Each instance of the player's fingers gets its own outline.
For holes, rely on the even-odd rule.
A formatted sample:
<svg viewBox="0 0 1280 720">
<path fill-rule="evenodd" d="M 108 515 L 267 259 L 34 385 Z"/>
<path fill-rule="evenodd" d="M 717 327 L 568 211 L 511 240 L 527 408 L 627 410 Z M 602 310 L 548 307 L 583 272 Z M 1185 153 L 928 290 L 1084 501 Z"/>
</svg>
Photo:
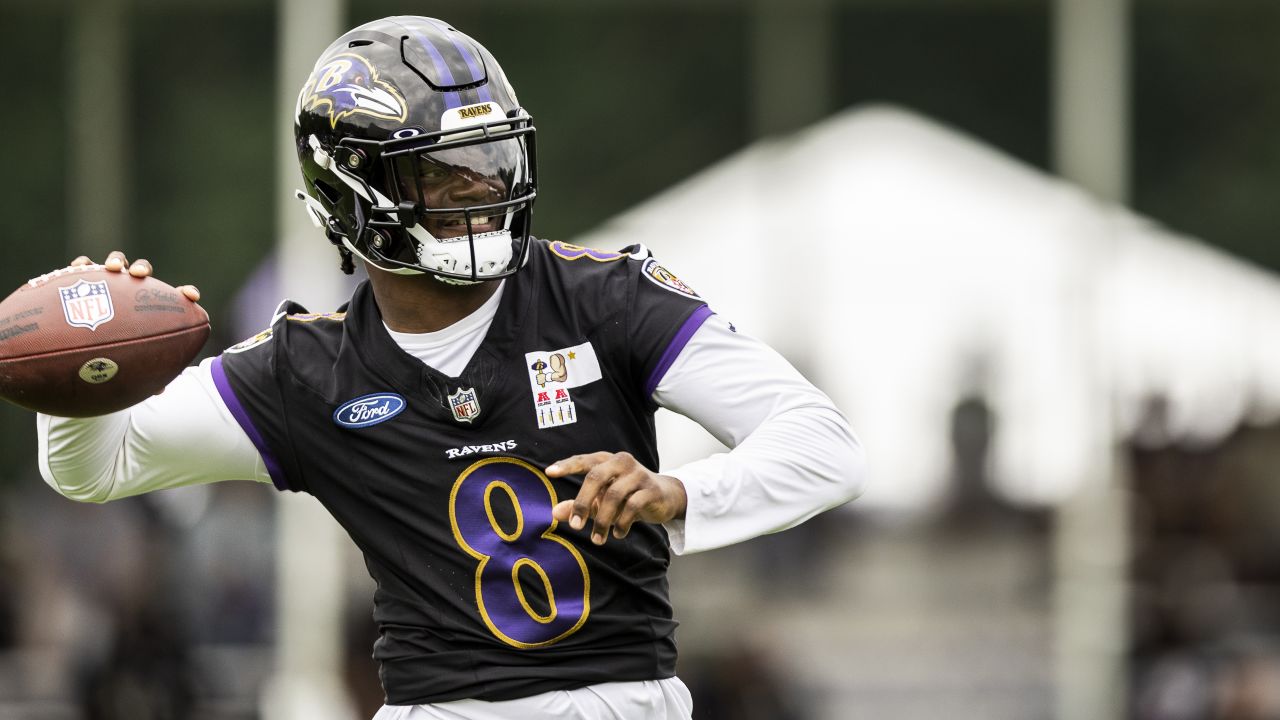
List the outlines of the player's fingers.
<svg viewBox="0 0 1280 720">
<path fill-rule="evenodd" d="M 593 543 L 599 545 L 604 543 L 607 539 L 615 521 L 622 512 L 629 498 L 642 487 L 643 479 L 639 473 L 630 473 L 614 479 L 600 496 L 599 504 L 593 517 L 594 521 L 591 538 Z"/>
<path fill-rule="evenodd" d="M 591 510 L 587 517 L 595 519 L 597 524 L 603 523 L 605 527 L 601 537 L 607 538 L 607 527 L 615 512 L 614 505 L 621 504 L 617 497 L 618 492 L 629 493 L 643 481 L 647 472 L 630 453 L 623 451 L 614 454 L 605 453 L 606 458 L 592 467 L 586 474 L 583 481 L 584 487 L 590 486 L 594 493 Z M 610 503 L 610 509 L 607 516 L 601 520 L 599 513 L 607 498 Z M 618 488 L 614 488 L 615 483 L 623 482 Z M 615 495 L 607 496 L 612 491 Z"/>
<path fill-rule="evenodd" d="M 563 522 L 570 521 L 573 514 L 575 500 L 563 500 L 556 504 L 552 509 L 553 519 L 559 522 Z M 598 507 L 598 499 L 592 503 L 592 508 L 588 514 L 590 516 L 596 514 Z"/>
<path fill-rule="evenodd" d="M 176 287 L 176 289 L 193 302 L 198 302 L 201 296 L 200 292 L 196 286 L 192 285 L 184 285 Z"/>
<path fill-rule="evenodd" d="M 577 455 L 557 461 L 545 469 L 548 477 L 561 477 L 577 474 L 585 474 L 582 486 L 573 501 L 568 519 L 571 527 L 576 530 L 580 530 L 584 527 L 602 485 L 608 478 L 600 473 L 591 473 L 594 469 L 611 458 L 611 454 L 606 452 L 599 452 L 583 455 Z"/>
<path fill-rule="evenodd" d="M 128 266 L 127 259 L 123 252 L 116 250 L 109 253 L 104 264 L 107 269 L 113 271 L 121 271 Z"/>
<path fill-rule="evenodd" d="M 149 260 L 143 259 L 137 259 L 128 268 L 128 272 L 131 276 L 138 277 L 145 277 L 151 275 L 153 271 L 153 267 Z"/>
<path fill-rule="evenodd" d="M 570 526 L 577 531 L 584 528 L 588 519 L 593 517 L 599 506 L 601 497 L 612 481 L 614 476 L 606 462 L 592 468 L 584 477 L 582 485 L 573 502 L 572 514 L 570 518 Z"/>
<path fill-rule="evenodd" d="M 574 502 L 573 500 L 565 500 L 558 503 L 554 506 L 552 511 L 553 519 L 559 522 L 567 522 L 571 518 Z"/>
<path fill-rule="evenodd" d="M 88 256 L 80 255 L 71 261 L 70 266 L 82 266 L 91 264 L 91 260 Z"/>
<path fill-rule="evenodd" d="M 633 523 L 642 518 L 652 505 L 660 500 L 660 494 L 654 488 L 642 488 L 631 494 L 614 522 L 612 534 L 616 539 L 623 539 L 628 535 Z"/>
<path fill-rule="evenodd" d="M 593 453 L 576 455 L 559 460 L 547 467 L 545 471 L 548 476 L 555 477 L 563 477 L 569 475 L 586 473 L 594 466 L 609 459 L 612 455 L 607 452 L 602 451 Z"/>
</svg>

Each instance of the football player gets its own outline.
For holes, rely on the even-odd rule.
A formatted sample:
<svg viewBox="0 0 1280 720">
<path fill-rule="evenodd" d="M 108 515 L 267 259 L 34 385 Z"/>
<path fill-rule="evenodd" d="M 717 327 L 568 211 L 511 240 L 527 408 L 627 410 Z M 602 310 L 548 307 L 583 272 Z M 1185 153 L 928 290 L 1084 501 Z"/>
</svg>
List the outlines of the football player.
<svg viewBox="0 0 1280 720">
<path fill-rule="evenodd" d="M 168 487 L 246 478 L 315 496 L 360 547 L 377 585 L 374 608 L 386 705 L 377 718 L 690 718 L 692 700 L 675 674 L 675 626 L 665 577 L 670 555 L 705 550 L 786 528 L 857 496 L 864 476 L 861 449 L 840 412 L 779 355 L 714 314 L 696 293 L 639 247 L 608 253 L 531 237 L 529 227 L 537 189 L 534 125 L 493 56 L 481 44 L 439 20 L 396 16 L 362 25 L 337 39 L 322 55 L 298 95 L 295 126 L 306 210 L 336 248 L 344 271 L 361 262 L 370 275 L 340 312 L 316 314 L 285 302 L 269 329 L 184 372 L 160 395 L 113 415 L 86 419 L 38 418 L 41 471 L 48 483 L 69 498 L 97 503 Z M 660 406 L 693 418 L 733 450 L 659 473 L 653 417 Z M 145 276 L 152 268 L 113 252 L 109 267 Z"/>
</svg>

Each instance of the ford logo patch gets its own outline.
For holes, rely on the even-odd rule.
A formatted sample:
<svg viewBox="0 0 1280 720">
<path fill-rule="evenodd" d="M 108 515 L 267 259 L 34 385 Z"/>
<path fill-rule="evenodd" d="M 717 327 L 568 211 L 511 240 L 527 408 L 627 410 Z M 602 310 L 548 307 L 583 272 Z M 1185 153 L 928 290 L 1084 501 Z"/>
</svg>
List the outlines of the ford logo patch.
<svg viewBox="0 0 1280 720">
<path fill-rule="evenodd" d="M 352 400 L 339 407 L 333 415 L 334 422 L 341 426 L 349 428 L 363 428 L 389 420 L 404 410 L 406 406 L 406 400 L 397 394 L 389 393 L 375 393 Z"/>
</svg>

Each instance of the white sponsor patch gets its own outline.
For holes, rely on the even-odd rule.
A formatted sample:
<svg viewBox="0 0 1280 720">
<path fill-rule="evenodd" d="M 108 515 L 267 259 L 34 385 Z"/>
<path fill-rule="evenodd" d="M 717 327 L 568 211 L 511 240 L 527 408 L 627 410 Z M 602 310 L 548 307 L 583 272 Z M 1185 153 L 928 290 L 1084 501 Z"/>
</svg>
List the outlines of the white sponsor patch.
<svg viewBox="0 0 1280 720">
<path fill-rule="evenodd" d="M 569 390 L 600 380 L 602 375 L 597 356 L 589 341 L 569 348 L 525 353 L 537 421 L 540 429 L 570 424 L 577 421 L 578 413 Z"/>
<path fill-rule="evenodd" d="M 59 296 L 67 323 L 72 326 L 85 327 L 94 330 L 100 325 L 114 319 L 114 309 L 109 289 L 105 281 L 88 281 L 81 279 L 72 285 L 58 288 Z"/>
</svg>

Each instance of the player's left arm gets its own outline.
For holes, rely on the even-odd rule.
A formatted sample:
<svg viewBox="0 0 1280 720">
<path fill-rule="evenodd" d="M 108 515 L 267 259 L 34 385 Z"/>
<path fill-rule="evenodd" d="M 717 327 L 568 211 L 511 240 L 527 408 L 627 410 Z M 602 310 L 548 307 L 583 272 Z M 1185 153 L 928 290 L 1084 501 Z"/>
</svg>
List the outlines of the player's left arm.
<svg viewBox="0 0 1280 720">
<path fill-rule="evenodd" d="M 863 451 L 847 422 L 828 397 L 812 385 L 781 356 L 760 341 L 735 331 L 727 321 L 713 315 L 698 329 L 656 387 L 653 397 L 657 404 L 692 418 L 732 449 L 659 474 L 644 467 L 628 454 L 595 453 L 561 460 L 547 469 L 550 476 L 587 473 L 577 498 L 558 504 L 554 516 L 580 530 L 588 519 L 594 520 L 593 541 L 625 536 L 634 521 L 664 523 L 676 553 L 688 553 L 719 547 L 793 526 L 818 513 L 854 499 L 862 490 L 865 478 Z"/>
</svg>

